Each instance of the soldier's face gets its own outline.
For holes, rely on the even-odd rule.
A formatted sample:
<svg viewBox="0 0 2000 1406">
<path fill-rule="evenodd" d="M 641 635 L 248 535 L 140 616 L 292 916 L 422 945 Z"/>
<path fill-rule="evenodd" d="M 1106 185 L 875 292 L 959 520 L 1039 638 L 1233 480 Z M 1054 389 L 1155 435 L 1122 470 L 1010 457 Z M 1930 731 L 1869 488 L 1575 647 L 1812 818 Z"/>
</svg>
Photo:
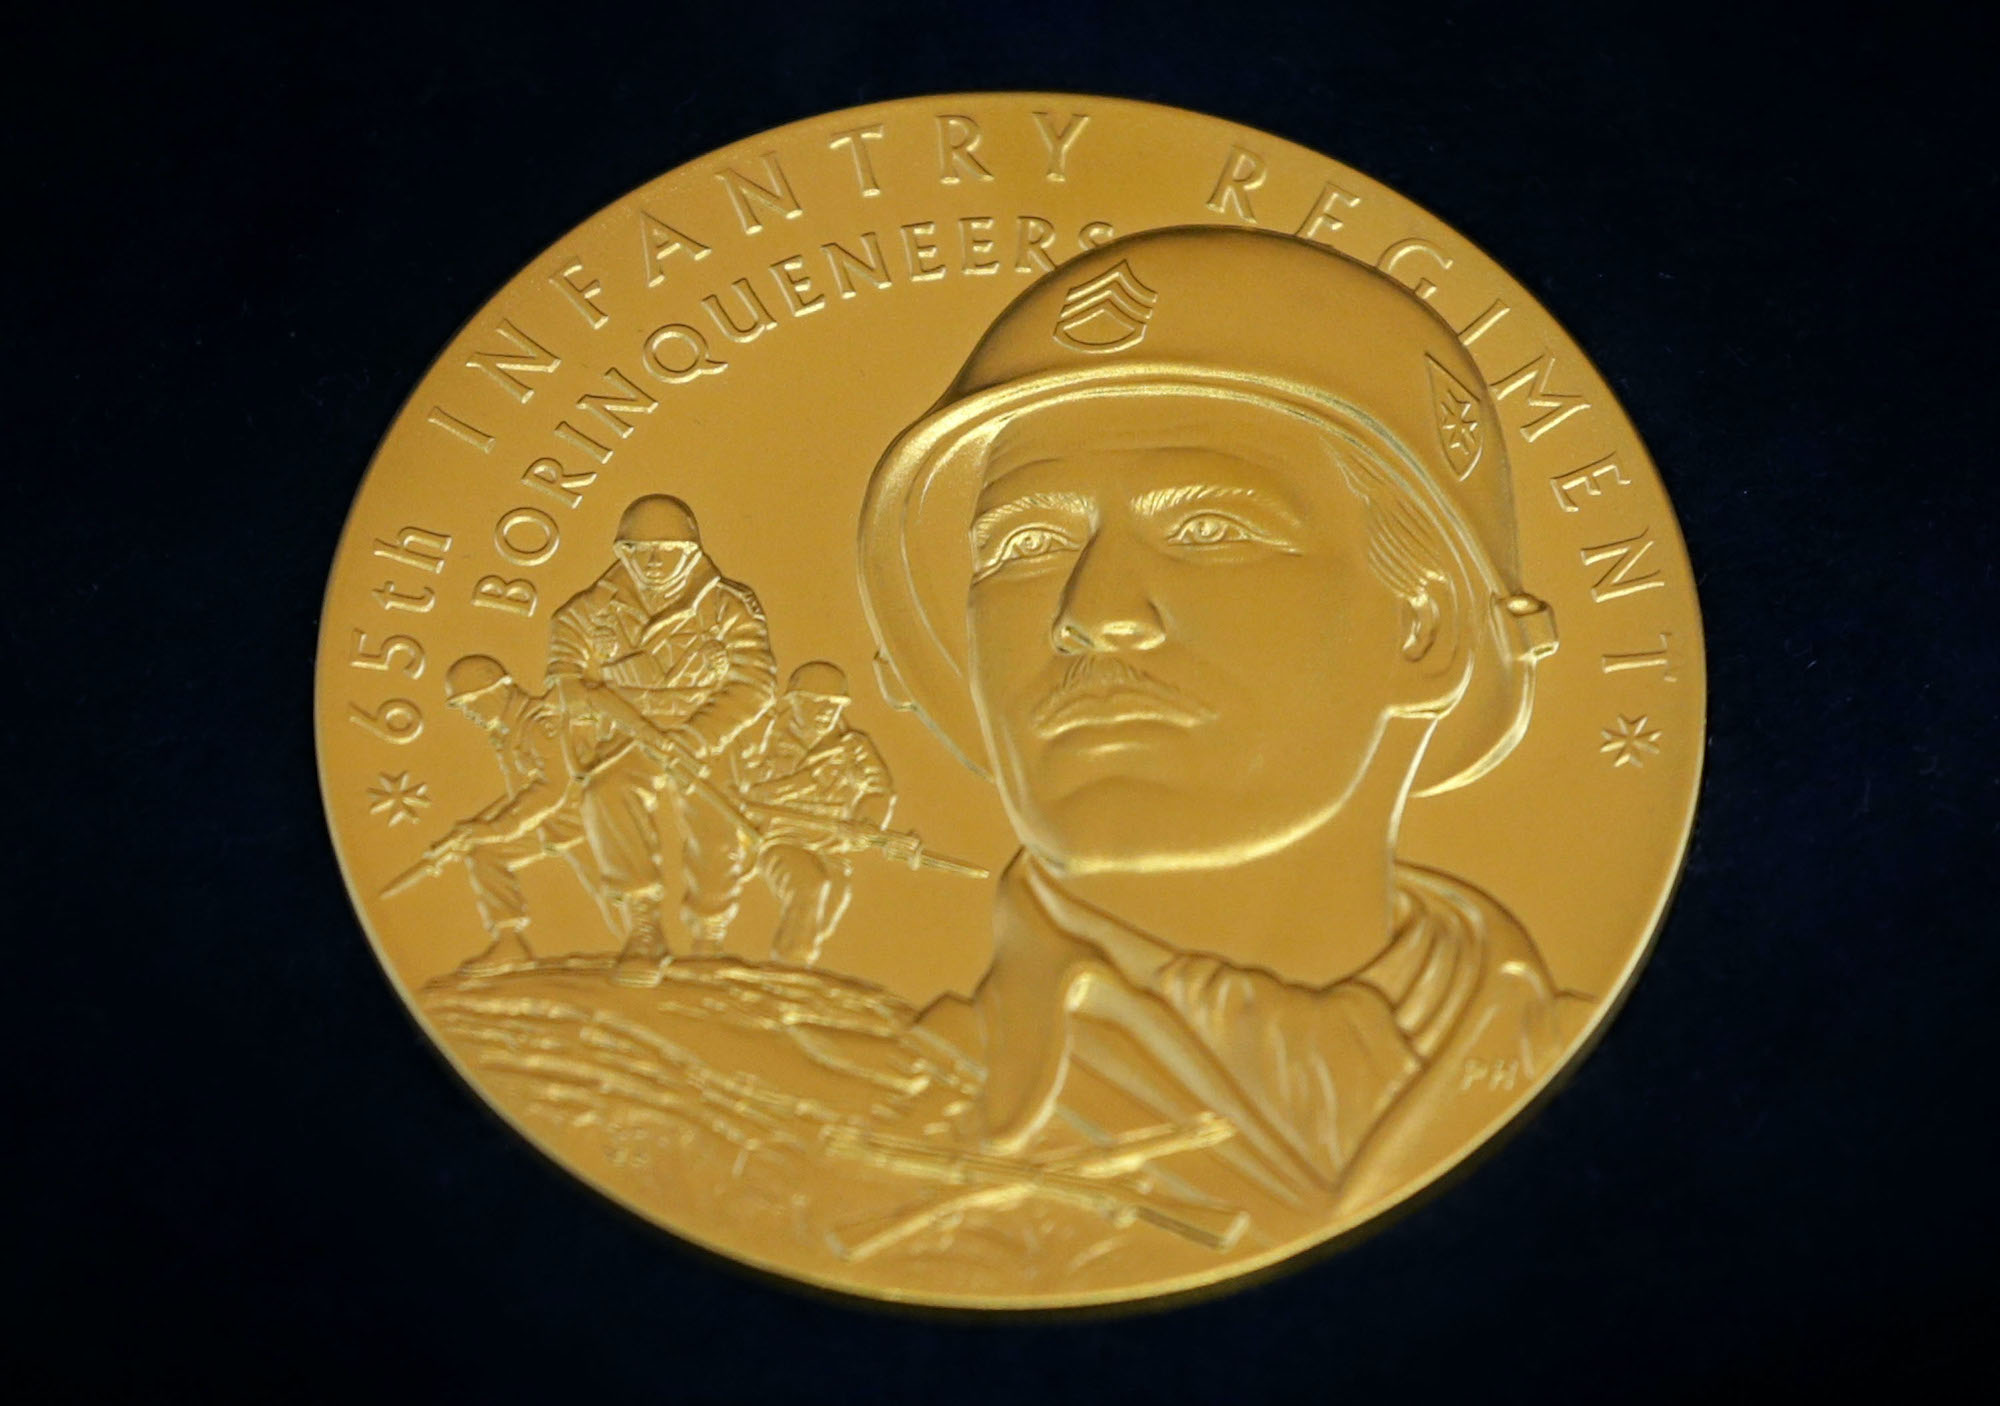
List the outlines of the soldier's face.
<svg viewBox="0 0 2000 1406">
<path fill-rule="evenodd" d="M 682 542 L 622 541 L 616 544 L 616 552 L 633 576 L 654 593 L 669 591 L 683 583 L 691 572 L 699 553 L 698 545 Z"/>
<path fill-rule="evenodd" d="M 817 733 L 824 733 L 833 729 L 838 723 L 849 700 L 817 694 L 801 694 L 795 696 L 794 705 L 801 723 L 807 730 Z"/>
<path fill-rule="evenodd" d="M 480 728 L 490 728 L 497 720 L 499 714 L 500 698 L 498 689 L 489 689 L 475 694 L 463 695 L 450 701 L 450 705 Z"/>
<path fill-rule="evenodd" d="M 1014 419 L 992 445 L 972 530 L 975 570 L 968 603 L 974 696 L 1010 818 L 1028 846 L 1056 868 L 1078 873 L 1227 865 L 1273 851 L 1310 831 L 1337 811 L 1369 763 L 1392 705 L 1400 652 L 1398 604 L 1368 570 L 1362 503 L 1343 483 L 1318 430 L 1278 411 L 1195 397 L 1124 395 L 1052 405 Z"/>
</svg>

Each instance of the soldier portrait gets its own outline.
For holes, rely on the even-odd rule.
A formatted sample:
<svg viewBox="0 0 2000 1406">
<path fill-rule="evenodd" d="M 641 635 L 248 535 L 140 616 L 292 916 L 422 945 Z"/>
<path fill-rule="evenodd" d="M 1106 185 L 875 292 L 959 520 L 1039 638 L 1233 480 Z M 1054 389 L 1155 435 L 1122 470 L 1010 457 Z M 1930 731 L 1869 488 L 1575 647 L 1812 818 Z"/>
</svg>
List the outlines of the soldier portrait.
<svg viewBox="0 0 2000 1406">
<path fill-rule="evenodd" d="M 970 998 L 986 1071 L 976 1133 L 997 1152 L 1028 1148 L 1075 1089 L 1096 1080 L 1182 1115 L 1210 1111 L 1230 1121 L 1255 1179 L 1287 1196 L 1359 1206 L 1446 1153 L 1438 1110 L 1476 1095 L 1457 1075 L 1471 1061 L 1512 1060 L 1529 1074 L 1556 1061 L 1584 1000 L 1557 987 L 1523 926 L 1473 882 L 1399 860 L 1397 832 L 1406 804 L 1474 782 L 1503 761 L 1530 723 L 1536 666 L 1556 648 L 1553 612 L 1521 582 L 1508 458 L 1490 395 L 1468 353 L 1423 300 L 1378 271 L 1303 239 L 1252 231 L 1173 227 L 1113 241 L 1042 278 L 992 323 L 941 400 L 888 447 L 871 479 L 860 530 L 860 574 L 885 686 L 994 787 L 1021 847 L 996 888 L 992 963 Z"/>
</svg>

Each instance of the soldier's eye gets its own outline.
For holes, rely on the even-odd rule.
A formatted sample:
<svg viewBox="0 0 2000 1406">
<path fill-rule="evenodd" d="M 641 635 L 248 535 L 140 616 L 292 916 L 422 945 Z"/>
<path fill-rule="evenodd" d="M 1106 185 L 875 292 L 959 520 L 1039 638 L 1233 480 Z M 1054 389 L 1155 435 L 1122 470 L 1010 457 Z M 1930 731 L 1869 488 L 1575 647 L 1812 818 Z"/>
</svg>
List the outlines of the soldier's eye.
<svg viewBox="0 0 2000 1406">
<path fill-rule="evenodd" d="M 1245 542 L 1270 543 L 1273 539 L 1230 515 L 1211 511 L 1204 511 L 1190 516 L 1179 523 L 1169 535 L 1168 541 L 1181 546 L 1206 547 Z"/>
<path fill-rule="evenodd" d="M 1076 544 L 1069 536 L 1057 529 L 1042 525 L 1020 527 L 1007 535 L 990 549 L 983 565 L 988 570 L 1013 562 L 1045 557 L 1076 549 Z"/>
</svg>

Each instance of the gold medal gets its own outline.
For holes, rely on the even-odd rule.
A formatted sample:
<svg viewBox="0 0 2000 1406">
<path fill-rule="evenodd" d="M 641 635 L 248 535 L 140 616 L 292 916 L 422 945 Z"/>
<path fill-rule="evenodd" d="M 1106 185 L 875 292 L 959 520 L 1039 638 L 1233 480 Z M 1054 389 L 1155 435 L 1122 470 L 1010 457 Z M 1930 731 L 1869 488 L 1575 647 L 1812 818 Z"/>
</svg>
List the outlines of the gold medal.
<svg viewBox="0 0 2000 1406">
<path fill-rule="evenodd" d="M 1701 769 L 1705 682 L 1699 611 L 1674 515 L 1636 432 L 1582 352 L 1522 288 L 1456 232 L 1371 179 L 1277 138 L 1183 111 L 1102 98 L 1002 93 L 910 100 L 795 123 L 692 162 L 590 218 L 500 290 L 418 384 L 363 482 L 329 581 L 317 674 L 318 748 L 329 821 L 364 927 L 418 1020 L 470 1083 L 525 1136 L 584 1180 L 670 1231 L 764 1270 L 867 1296 L 958 1307 L 1047 1307 L 1127 1300 L 1217 1284 L 1352 1232 L 1433 1184 L 1524 1112 L 1601 1031 L 1645 957 L 1681 863 Z"/>
</svg>

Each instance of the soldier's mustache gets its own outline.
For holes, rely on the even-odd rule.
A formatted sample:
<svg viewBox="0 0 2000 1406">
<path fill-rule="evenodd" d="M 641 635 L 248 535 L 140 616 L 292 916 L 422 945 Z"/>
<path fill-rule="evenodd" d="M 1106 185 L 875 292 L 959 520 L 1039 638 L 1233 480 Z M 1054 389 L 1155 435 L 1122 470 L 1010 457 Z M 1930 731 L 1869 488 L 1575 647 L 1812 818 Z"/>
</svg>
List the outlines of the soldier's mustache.
<svg viewBox="0 0 2000 1406">
<path fill-rule="evenodd" d="M 1031 721 L 1045 734 L 1063 729 L 1064 723 L 1096 709 L 1098 704 L 1145 704 L 1145 711 L 1165 720 L 1191 725 L 1214 719 L 1216 711 L 1186 691 L 1146 673 L 1122 659 L 1097 654 L 1083 654 L 1070 661 L 1059 684 L 1035 709 Z"/>
</svg>

